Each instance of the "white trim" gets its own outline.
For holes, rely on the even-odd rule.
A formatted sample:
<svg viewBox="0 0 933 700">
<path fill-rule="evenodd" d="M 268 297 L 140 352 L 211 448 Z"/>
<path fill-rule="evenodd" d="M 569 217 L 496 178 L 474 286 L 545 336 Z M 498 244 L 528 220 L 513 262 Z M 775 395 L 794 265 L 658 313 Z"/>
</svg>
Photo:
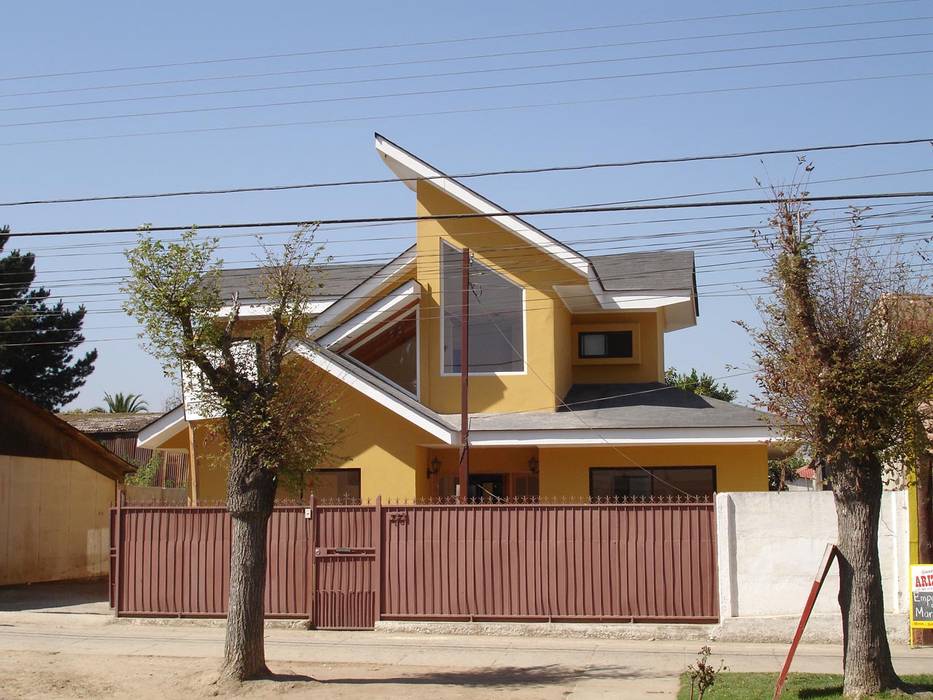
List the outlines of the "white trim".
<svg viewBox="0 0 933 700">
<path fill-rule="evenodd" d="M 269 304 L 244 304 L 240 306 L 239 313 L 240 318 L 260 318 L 272 316 L 273 306 Z M 337 300 L 329 300 L 306 303 L 303 307 L 303 311 L 308 314 L 316 315 L 325 311 L 334 304 Z M 224 305 L 219 310 L 217 316 L 222 317 L 229 316 L 232 310 L 232 305 Z"/>
<path fill-rule="evenodd" d="M 362 338 L 351 345 L 342 349 L 340 353 L 343 358 L 364 369 L 378 375 L 383 380 L 415 399 L 420 401 L 420 330 L 419 326 L 420 314 L 420 307 L 416 305 L 413 309 L 401 315 L 397 321 L 379 330 L 373 335 Z M 382 373 L 354 358 L 351 353 L 371 340 L 386 332 L 400 322 L 411 317 L 414 316 L 416 334 L 414 339 L 416 352 L 416 390 L 414 394 L 406 388 L 398 384 Z"/>
<path fill-rule="evenodd" d="M 485 268 L 519 289 L 522 294 L 522 312 L 521 310 L 523 336 L 522 341 L 522 371 L 501 371 L 469 372 L 469 376 L 521 376 L 528 375 L 526 290 L 524 286 L 518 284 L 487 265 L 478 262 Z M 439 267 L 440 311 L 440 377 L 460 377 L 461 371 L 447 372 L 444 354 L 445 344 L 445 330 L 444 315 L 445 311 L 444 294 L 443 246 L 446 245 L 460 254 L 463 250 L 441 239 L 441 251 L 439 255 L 440 263 Z"/>
<path fill-rule="evenodd" d="M 183 403 L 171 411 L 165 414 L 145 427 L 138 433 L 136 443 L 138 447 L 148 449 L 160 449 L 160 445 L 186 429 L 188 425 Z"/>
<path fill-rule="evenodd" d="M 457 441 L 457 433 L 420 413 L 401 401 L 358 377 L 304 343 L 295 343 L 291 349 L 326 372 L 412 423 L 449 445 L 454 445 Z"/>
<path fill-rule="evenodd" d="M 410 189 L 415 190 L 415 183 L 411 182 L 411 178 L 431 178 L 430 183 L 453 197 L 474 211 L 481 214 L 504 214 L 505 210 L 453 179 L 445 175 L 425 162 L 376 133 L 375 138 L 375 147 L 388 166 Z M 575 251 L 551 238 L 538 229 L 514 216 L 492 216 L 490 220 L 542 250 L 583 276 L 588 274 L 589 262 Z"/>
<path fill-rule="evenodd" d="M 416 248 L 412 247 L 387 264 L 341 298 L 336 301 L 311 322 L 308 332 L 311 337 L 319 335 L 332 328 L 349 315 L 367 304 L 374 292 L 380 287 L 405 272 L 408 267 L 414 265 L 416 258 Z"/>
<path fill-rule="evenodd" d="M 411 280 L 390 292 L 362 312 L 325 335 L 317 341 L 323 346 L 333 350 L 337 346 L 351 343 L 372 328 L 407 306 L 420 300 L 421 292 L 421 286 L 417 281 Z"/>
<path fill-rule="evenodd" d="M 544 446 L 652 445 L 702 445 L 765 444 L 775 439 L 775 435 L 758 427 L 741 427 L 737 428 L 688 428 L 592 429 L 542 430 L 486 430 L 472 427 L 470 435 L 470 446 L 513 446 L 530 444 Z"/>
</svg>

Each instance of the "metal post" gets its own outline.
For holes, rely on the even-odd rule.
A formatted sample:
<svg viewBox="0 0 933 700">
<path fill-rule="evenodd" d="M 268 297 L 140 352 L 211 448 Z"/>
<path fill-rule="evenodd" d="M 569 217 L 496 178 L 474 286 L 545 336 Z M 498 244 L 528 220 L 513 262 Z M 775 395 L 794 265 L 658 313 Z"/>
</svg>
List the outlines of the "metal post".
<svg viewBox="0 0 933 700">
<path fill-rule="evenodd" d="M 374 515 L 375 521 L 375 531 L 373 534 L 373 541 L 375 548 L 375 556 L 374 569 L 375 567 L 374 585 L 375 589 L 374 594 L 375 601 L 374 610 L 374 622 L 380 622 L 383 607 L 382 590 L 384 547 L 383 516 L 381 495 L 377 495 L 375 501 Z"/>
<path fill-rule="evenodd" d="M 470 254 L 469 249 L 463 248 L 462 256 L 461 325 L 460 360 L 461 402 L 461 419 L 459 465 L 459 482 L 458 493 L 460 502 L 465 503 L 467 499 L 469 476 L 469 393 L 468 389 L 469 377 L 469 274 Z"/>
<path fill-rule="evenodd" d="M 111 535 L 114 541 L 115 555 L 112 564 L 111 576 L 113 583 L 114 616 L 119 617 L 122 600 L 121 591 L 122 587 L 123 549 L 123 508 L 125 504 L 125 491 L 119 485 L 116 496 L 116 509 L 114 523 L 115 532 Z"/>
<path fill-rule="evenodd" d="M 314 629 L 317 622 L 316 616 L 317 592 L 317 546 L 318 530 L 317 526 L 318 518 L 316 499 L 312 491 L 309 501 L 309 507 L 311 515 L 309 556 L 310 560 L 309 585 L 310 595 L 308 617 L 308 625 L 310 629 Z"/>
</svg>

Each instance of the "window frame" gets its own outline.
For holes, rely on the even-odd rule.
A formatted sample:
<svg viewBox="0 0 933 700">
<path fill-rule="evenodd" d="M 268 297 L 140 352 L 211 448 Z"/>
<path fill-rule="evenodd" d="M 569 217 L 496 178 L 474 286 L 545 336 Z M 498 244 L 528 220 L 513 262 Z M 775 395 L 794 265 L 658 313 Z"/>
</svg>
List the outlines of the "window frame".
<svg viewBox="0 0 933 700">
<path fill-rule="evenodd" d="M 486 371 L 469 371 L 469 376 L 522 376 L 528 374 L 528 339 L 526 297 L 526 290 L 524 286 L 516 282 L 510 277 L 486 262 L 476 261 L 481 265 L 508 282 L 521 291 L 522 347 L 522 370 Z M 440 377 L 458 377 L 462 374 L 460 370 L 452 372 L 446 371 L 445 352 L 445 324 L 444 255 L 443 245 L 446 246 L 458 254 L 462 254 L 463 248 L 459 248 L 445 240 L 440 240 L 439 263 L 438 267 L 440 296 L 438 306 L 440 310 L 439 329 L 440 336 L 439 357 Z"/>
<path fill-rule="evenodd" d="M 717 473 L 717 469 L 716 465 L 695 464 L 697 465 L 671 465 L 649 466 L 642 467 L 634 466 L 610 466 L 590 467 L 588 476 L 589 486 L 588 491 L 591 499 L 596 497 L 593 494 L 593 477 L 596 472 L 607 471 L 634 470 L 639 472 L 642 468 L 651 472 L 656 470 L 661 471 L 668 469 L 679 469 L 706 470 L 710 472 L 712 477 L 712 495 L 718 494 Z M 651 482 L 651 497 L 657 497 L 654 493 L 654 485 L 655 481 L 652 474 Z"/>
<path fill-rule="evenodd" d="M 636 322 L 628 322 L 624 323 L 603 323 L 573 324 L 571 328 L 572 336 L 572 365 L 634 365 L 641 364 L 642 358 L 641 324 Z M 604 356 L 590 357 L 580 356 L 582 334 L 598 333 L 631 332 L 632 336 L 632 355 L 628 357 L 608 357 Z"/>
<path fill-rule="evenodd" d="M 633 358 L 635 353 L 635 344 L 634 331 L 626 329 L 622 330 L 592 330 L 578 331 L 577 336 L 578 345 L 577 350 L 579 359 L 584 360 L 604 359 L 621 360 L 629 360 Z M 602 336 L 607 338 L 606 344 L 607 350 L 609 346 L 608 335 L 620 335 L 627 333 L 629 337 L 630 353 L 626 355 L 616 355 L 608 354 L 594 355 L 584 354 L 584 341 L 586 336 Z"/>
</svg>

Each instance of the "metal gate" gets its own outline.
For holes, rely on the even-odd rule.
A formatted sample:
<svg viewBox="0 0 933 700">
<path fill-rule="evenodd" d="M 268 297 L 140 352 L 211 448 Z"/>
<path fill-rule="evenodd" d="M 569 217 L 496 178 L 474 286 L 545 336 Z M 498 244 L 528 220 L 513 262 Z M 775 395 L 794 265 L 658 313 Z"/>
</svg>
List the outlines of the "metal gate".
<svg viewBox="0 0 933 700">
<path fill-rule="evenodd" d="M 380 574 L 379 570 L 380 508 L 362 508 L 358 505 L 315 507 L 312 502 L 313 549 L 312 553 L 313 601 L 310 613 L 310 626 L 319 629 L 372 629 L 376 621 Z"/>
</svg>

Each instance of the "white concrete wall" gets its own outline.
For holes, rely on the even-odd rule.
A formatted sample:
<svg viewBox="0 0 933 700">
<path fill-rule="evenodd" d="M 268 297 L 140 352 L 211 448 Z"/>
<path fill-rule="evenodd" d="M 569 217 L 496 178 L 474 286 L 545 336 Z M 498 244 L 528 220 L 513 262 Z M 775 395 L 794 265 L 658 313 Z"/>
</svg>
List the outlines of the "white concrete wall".
<svg viewBox="0 0 933 700">
<path fill-rule="evenodd" d="M 721 619 L 793 615 L 799 617 L 827 544 L 836 542 L 837 524 L 832 492 L 769 492 L 723 493 L 716 496 L 720 610 Z M 899 614 L 907 611 L 907 583 L 909 544 L 907 492 L 884 492 L 878 542 L 887 614 Z M 838 572 L 834 563 L 817 600 L 814 614 L 838 614 Z"/>
</svg>

